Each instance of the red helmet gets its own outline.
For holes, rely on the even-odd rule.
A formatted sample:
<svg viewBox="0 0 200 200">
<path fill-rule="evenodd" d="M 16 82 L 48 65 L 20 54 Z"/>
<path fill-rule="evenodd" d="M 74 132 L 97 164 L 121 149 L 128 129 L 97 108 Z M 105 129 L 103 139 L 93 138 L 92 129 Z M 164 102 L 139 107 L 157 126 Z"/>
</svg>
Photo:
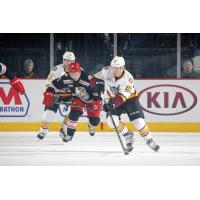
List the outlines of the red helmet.
<svg viewBox="0 0 200 200">
<path fill-rule="evenodd" d="M 71 63 L 68 68 L 68 72 L 71 73 L 80 72 L 81 71 L 81 67 L 79 63 L 77 62 L 73 63 Z"/>
</svg>

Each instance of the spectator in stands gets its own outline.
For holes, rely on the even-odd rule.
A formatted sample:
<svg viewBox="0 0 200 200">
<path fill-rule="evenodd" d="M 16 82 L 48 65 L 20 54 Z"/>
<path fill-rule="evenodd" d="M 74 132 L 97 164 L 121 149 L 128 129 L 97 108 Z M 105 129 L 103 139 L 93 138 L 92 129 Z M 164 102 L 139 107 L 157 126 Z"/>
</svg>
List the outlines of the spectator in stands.
<svg viewBox="0 0 200 200">
<path fill-rule="evenodd" d="M 194 72 L 194 68 L 192 60 L 186 60 L 183 64 L 181 70 L 181 78 L 200 78 L 200 73 L 199 73 L 195 71 Z M 175 66 L 167 70 L 165 75 L 163 76 L 166 78 L 176 78 L 177 76 L 177 66 Z"/>
<path fill-rule="evenodd" d="M 31 59 L 27 59 L 26 61 L 25 59 L 24 66 L 24 73 L 22 77 L 24 78 L 28 78 L 26 79 L 31 78 L 39 78 L 38 75 L 36 75 L 33 71 L 34 67 L 34 63 L 33 62 Z"/>
<path fill-rule="evenodd" d="M 200 73 L 194 71 L 193 62 L 190 60 L 188 60 L 184 62 L 183 67 L 183 71 L 181 75 L 182 78 L 200 78 Z"/>
<path fill-rule="evenodd" d="M 199 48 L 195 49 L 195 51 L 194 56 L 196 57 L 192 58 L 193 66 L 193 70 L 199 73 L 200 73 L 200 49 Z"/>
</svg>

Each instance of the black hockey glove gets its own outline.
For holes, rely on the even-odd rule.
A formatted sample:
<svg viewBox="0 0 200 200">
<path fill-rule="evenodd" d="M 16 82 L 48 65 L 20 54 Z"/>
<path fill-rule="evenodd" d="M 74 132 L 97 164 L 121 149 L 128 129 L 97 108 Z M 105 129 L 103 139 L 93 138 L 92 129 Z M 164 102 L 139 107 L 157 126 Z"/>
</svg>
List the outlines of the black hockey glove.
<svg viewBox="0 0 200 200">
<path fill-rule="evenodd" d="M 105 86 L 104 81 L 101 79 L 100 79 L 93 77 L 90 81 L 90 85 L 91 89 L 97 92 L 104 92 Z"/>
<path fill-rule="evenodd" d="M 103 106 L 103 110 L 106 112 L 113 111 L 111 110 L 115 109 L 115 104 L 111 103 L 113 102 L 107 102 L 109 103 L 105 103 Z"/>
<path fill-rule="evenodd" d="M 99 79 L 96 79 L 96 89 L 100 92 L 104 92 L 105 88 L 105 84 L 103 80 Z"/>
</svg>

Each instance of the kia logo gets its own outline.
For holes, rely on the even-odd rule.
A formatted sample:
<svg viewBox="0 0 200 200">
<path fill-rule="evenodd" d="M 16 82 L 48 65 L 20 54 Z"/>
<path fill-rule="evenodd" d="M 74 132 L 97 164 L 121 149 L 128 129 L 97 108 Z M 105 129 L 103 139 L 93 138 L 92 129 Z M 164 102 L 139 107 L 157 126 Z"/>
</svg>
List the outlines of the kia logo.
<svg viewBox="0 0 200 200">
<path fill-rule="evenodd" d="M 160 85 L 157 85 L 146 88 L 140 92 L 140 102 L 144 111 L 157 115 L 176 115 L 184 113 L 194 108 L 197 103 L 197 96 L 190 90 L 184 87 L 176 85 L 164 84 Z"/>
</svg>

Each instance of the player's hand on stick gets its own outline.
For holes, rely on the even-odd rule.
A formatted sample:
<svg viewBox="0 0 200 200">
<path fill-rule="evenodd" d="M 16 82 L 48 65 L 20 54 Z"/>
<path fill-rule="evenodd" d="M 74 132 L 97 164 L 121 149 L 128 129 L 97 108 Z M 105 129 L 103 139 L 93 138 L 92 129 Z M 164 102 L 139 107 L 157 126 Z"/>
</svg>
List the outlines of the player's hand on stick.
<svg viewBox="0 0 200 200">
<path fill-rule="evenodd" d="M 113 103 L 109 102 L 107 104 L 106 102 L 103 106 L 103 110 L 106 112 L 112 111 L 114 108 L 115 107 Z"/>
</svg>

